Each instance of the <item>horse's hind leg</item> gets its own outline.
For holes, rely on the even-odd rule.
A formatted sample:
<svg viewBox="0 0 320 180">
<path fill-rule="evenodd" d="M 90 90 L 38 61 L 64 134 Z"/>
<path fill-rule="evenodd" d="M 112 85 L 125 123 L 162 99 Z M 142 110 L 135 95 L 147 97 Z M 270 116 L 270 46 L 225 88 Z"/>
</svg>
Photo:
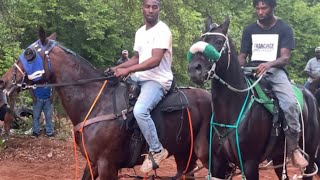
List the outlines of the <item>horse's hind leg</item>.
<svg viewBox="0 0 320 180">
<path fill-rule="evenodd" d="M 88 164 L 86 164 L 83 175 L 82 180 L 91 180 L 92 178 L 91 179 L 91 174 L 89 169 Z M 93 165 L 91 166 L 94 178 L 95 180 L 98 176 L 98 171 L 97 166 Z"/>
<path fill-rule="evenodd" d="M 116 163 L 111 161 L 108 161 L 107 158 L 99 158 L 97 163 L 98 167 L 99 177 L 100 180 L 114 180 L 118 179 L 118 168 L 116 167 Z"/>
<path fill-rule="evenodd" d="M 177 167 L 177 173 L 174 179 L 181 177 L 186 168 L 188 162 L 188 158 L 189 154 L 186 156 L 175 154 L 177 155 L 174 155 Z M 197 159 L 194 153 L 193 152 L 190 162 L 186 171 L 186 173 L 189 176 L 193 176 L 193 174 L 188 174 L 189 171 L 190 173 L 196 166 L 196 161 Z M 182 153 L 180 154 L 185 154 L 183 153 Z"/>
</svg>

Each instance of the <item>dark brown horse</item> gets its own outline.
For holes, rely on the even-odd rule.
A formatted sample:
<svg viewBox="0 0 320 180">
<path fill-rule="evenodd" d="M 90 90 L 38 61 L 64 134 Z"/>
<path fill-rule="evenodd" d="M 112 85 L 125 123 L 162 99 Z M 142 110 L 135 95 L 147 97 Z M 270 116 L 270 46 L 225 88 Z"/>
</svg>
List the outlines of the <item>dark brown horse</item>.
<svg viewBox="0 0 320 180">
<path fill-rule="evenodd" d="M 75 127 L 81 123 L 85 118 L 98 93 L 103 86 L 104 82 L 96 80 L 104 78 L 103 73 L 99 72 L 80 57 L 73 52 L 61 46 L 55 45 L 49 52 L 43 61 L 46 81 L 50 84 L 57 85 L 56 90 L 69 117 Z M 125 127 L 125 118 L 121 115 L 110 119 L 96 122 L 84 127 L 83 132 L 83 139 L 79 131 L 75 132 L 76 142 L 82 153 L 84 153 L 84 149 L 82 145 L 83 140 L 91 163 L 94 179 L 98 177 L 101 179 L 112 180 L 118 178 L 118 170 L 122 168 L 128 167 L 128 160 L 133 156 L 130 152 L 130 141 L 133 131 Z M 169 112 L 161 112 L 161 121 L 162 133 L 160 137 L 161 142 L 169 152 L 169 154 L 174 156 L 177 164 L 177 177 L 181 176 L 187 165 L 191 144 L 191 135 L 188 120 L 188 114 L 185 108 Z M 190 172 L 195 166 L 196 160 L 199 159 L 206 165 L 208 151 L 207 138 L 209 122 L 211 114 L 211 95 L 204 90 L 191 88 L 179 90 L 188 98 L 193 130 L 194 146 L 187 172 Z M 124 96 L 126 92 L 122 92 L 117 89 L 120 84 L 116 78 L 111 78 L 107 83 L 89 116 L 88 119 L 98 117 L 107 119 L 107 116 L 114 115 L 116 107 L 123 102 L 119 102 Z M 22 86 L 27 87 L 31 87 L 23 84 L 25 71 L 20 60 L 14 66 L 5 73 L 0 81 L 0 88 L 7 94 L 12 93 L 23 80 Z M 87 163 L 82 179 L 91 179 L 89 167 Z M 40 36 L 41 41 L 45 43 L 45 38 L 42 34 L 46 34 L 41 31 Z M 142 156 L 135 164 L 142 163 Z M 51 69 L 48 68 L 48 58 L 50 58 L 50 65 Z M 125 114 L 128 118 L 131 113 Z M 88 82 L 94 78 L 95 81 Z M 146 153 L 146 150 L 139 153 Z"/>
<path fill-rule="evenodd" d="M 248 88 L 248 85 L 243 72 L 237 60 L 237 55 L 236 50 L 232 42 L 228 38 L 229 19 L 228 17 L 222 25 L 213 24 L 211 18 L 207 18 L 205 33 L 201 43 L 200 42 L 198 47 L 190 49 L 190 63 L 188 69 L 190 75 L 193 82 L 200 84 L 204 83 L 206 79 L 211 79 L 212 83 L 212 93 L 215 115 L 214 122 L 221 124 L 236 125 L 239 121 L 239 125 L 237 129 L 230 129 L 216 125 L 217 131 L 221 134 L 215 133 L 213 137 L 213 165 L 212 176 L 219 178 L 224 178 L 228 171 L 228 163 L 236 164 L 239 168 L 243 163 L 243 172 L 247 180 L 254 180 L 259 179 L 259 163 L 263 161 L 267 156 L 272 157 L 274 165 L 282 164 L 284 155 L 284 134 L 282 131 L 279 136 L 270 136 L 273 129 L 273 118 L 270 112 L 261 104 L 256 101 L 251 101 L 253 96 L 249 90 L 242 92 L 238 92 L 234 89 L 242 90 Z M 317 103 L 311 93 L 302 89 L 304 99 L 303 114 L 305 137 L 305 150 L 309 157 L 309 166 L 306 168 L 305 173 L 310 173 L 314 172 L 314 162 L 316 153 L 319 143 L 319 113 Z M 276 170 L 277 177 L 282 180 L 282 167 Z M 251 108 L 247 109 L 249 102 L 253 102 Z M 242 109 L 244 110 L 243 117 L 239 115 Z M 239 141 L 239 149 L 237 146 L 237 133 Z M 303 179 L 312 179 L 312 177 L 306 177 Z M 206 45 L 206 49 L 199 46 Z M 212 51 L 208 53 L 206 50 L 211 49 Z M 245 102 L 248 96 L 247 105 Z M 275 144 L 270 142 L 274 140 Z M 301 143 L 299 147 L 303 147 Z"/>
</svg>

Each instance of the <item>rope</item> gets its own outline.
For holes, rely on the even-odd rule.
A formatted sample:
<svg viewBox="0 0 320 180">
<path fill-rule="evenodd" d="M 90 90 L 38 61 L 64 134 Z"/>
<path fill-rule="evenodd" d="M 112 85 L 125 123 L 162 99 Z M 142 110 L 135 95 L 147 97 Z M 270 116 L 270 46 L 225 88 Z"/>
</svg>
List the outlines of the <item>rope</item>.
<svg viewBox="0 0 320 180">
<path fill-rule="evenodd" d="M 187 108 L 188 117 L 190 130 L 190 140 L 191 138 L 190 152 L 187 165 L 184 171 L 183 172 L 184 175 L 187 171 L 189 167 L 192 155 L 194 144 L 193 129 L 191 116 L 189 108 Z M 182 177 L 185 178 L 185 176 Z"/>
<path fill-rule="evenodd" d="M 93 109 L 103 90 L 107 83 L 107 80 L 105 80 L 96 98 L 90 108 L 83 122 L 84 122 L 82 128 L 78 131 L 81 133 L 82 137 L 82 144 L 84 151 L 85 156 L 88 164 L 88 168 L 89 168 L 92 180 L 94 180 L 94 178 L 91 165 L 90 163 L 90 159 L 89 159 L 87 151 L 85 146 L 84 139 L 84 135 L 83 130 L 85 129 L 83 129 L 88 117 Z"/>
</svg>

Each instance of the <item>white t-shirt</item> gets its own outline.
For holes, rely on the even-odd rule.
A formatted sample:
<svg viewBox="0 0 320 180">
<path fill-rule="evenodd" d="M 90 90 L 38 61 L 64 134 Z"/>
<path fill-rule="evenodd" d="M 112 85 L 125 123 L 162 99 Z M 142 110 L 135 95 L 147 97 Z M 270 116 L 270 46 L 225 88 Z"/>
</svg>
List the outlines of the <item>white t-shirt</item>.
<svg viewBox="0 0 320 180">
<path fill-rule="evenodd" d="M 277 53 L 278 47 L 279 35 L 277 34 L 253 34 L 252 37 L 252 58 L 251 56 L 252 61 L 258 60 L 263 61 L 273 61 L 277 59 Z"/>
<path fill-rule="evenodd" d="M 173 79 L 173 75 L 171 70 L 172 60 L 172 36 L 171 32 L 169 28 L 166 24 L 161 21 L 159 21 L 156 25 L 151 28 L 147 30 L 145 25 L 140 28 L 136 33 L 135 36 L 134 51 L 139 52 L 139 64 L 143 62 L 152 57 L 152 49 L 166 49 L 163 57 L 160 62 L 159 66 L 153 68 L 148 70 L 136 72 L 135 75 L 137 76 L 138 80 L 142 81 L 151 80 L 159 82 L 166 90 L 169 90 Z"/>
<path fill-rule="evenodd" d="M 315 58 L 310 59 L 307 64 L 304 70 L 305 71 L 311 73 L 313 76 L 320 77 L 320 60 L 318 60 L 314 57 Z M 311 82 L 309 83 L 313 82 L 314 79 L 310 77 L 308 77 L 308 82 Z"/>
</svg>

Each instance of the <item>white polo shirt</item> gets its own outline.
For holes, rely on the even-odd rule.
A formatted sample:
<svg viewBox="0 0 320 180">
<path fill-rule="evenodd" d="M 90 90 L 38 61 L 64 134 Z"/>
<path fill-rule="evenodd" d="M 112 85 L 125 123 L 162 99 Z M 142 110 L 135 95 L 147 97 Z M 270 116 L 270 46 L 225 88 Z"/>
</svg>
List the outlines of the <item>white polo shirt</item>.
<svg viewBox="0 0 320 180">
<path fill-rule="evenodd" d="M 145 25 L 140 28 L 136 33 L 135 36 L 134 51 L 139 52 L 139 64 L 149 59 L 152 55 L 152 49 L 166 49 L 163 57 L 160 62 L 159 66 L 153 68 L 148 70 L 136 72 L 136 75 L 140 81 L 151 80 L 159 82 L 166 90 L 169 90 L 173 79 L 173 75 L 171 70 L 172 60 L 172 36 L 171 32 L 169 28 L 166 24 L 161 21 L 159 21 L 156 25 L 151 28 L 147 30 Z"/>
</svg>

